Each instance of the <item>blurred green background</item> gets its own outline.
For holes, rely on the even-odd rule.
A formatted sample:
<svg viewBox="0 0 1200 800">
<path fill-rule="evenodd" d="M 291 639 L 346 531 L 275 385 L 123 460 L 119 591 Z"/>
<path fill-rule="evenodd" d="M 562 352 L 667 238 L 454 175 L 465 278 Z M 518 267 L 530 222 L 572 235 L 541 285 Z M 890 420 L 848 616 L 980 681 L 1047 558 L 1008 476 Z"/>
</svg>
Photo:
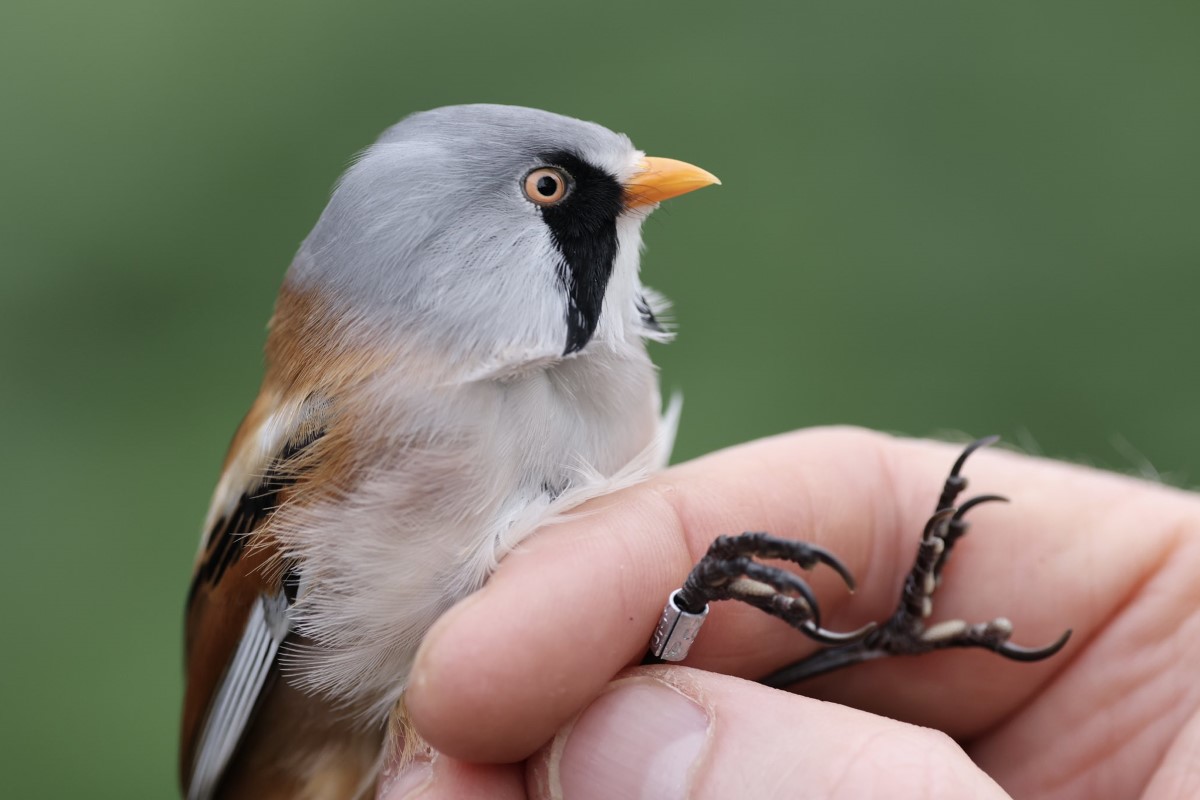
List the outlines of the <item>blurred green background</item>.
<svg viewBox="0 0 1200 800">
<path fill-rule="evenodd" d="M 721 175 L 725 186 L 672 202 L 648 223 L 645 280 L 675 300 L 680 339 L 655 351 L 667 386 L 687 392 L 678 458 L 799 426 L 847 422 L 916 435 L 995 432 L 1028 449 L 1194 485 L 1200 476 L 1197 292 L 1199 288 L 1200 5 L 1193 3 L 669 2 L 519 3 L 41 2 L 6 0 L 0 15 L 0 412 L 3 420 L 3 655 L 0 685 L 0 796 L 166 797 L 173 794 L 182 604 L 200 524 L 228 437 L 257 390 L 265 325 L 280 277 L 350 156 L 406 112 L 450 103 L 488 101 L 532 105 L 598 121 L 629 134 L 648 152 L 691 160 Z"/>
</svg>

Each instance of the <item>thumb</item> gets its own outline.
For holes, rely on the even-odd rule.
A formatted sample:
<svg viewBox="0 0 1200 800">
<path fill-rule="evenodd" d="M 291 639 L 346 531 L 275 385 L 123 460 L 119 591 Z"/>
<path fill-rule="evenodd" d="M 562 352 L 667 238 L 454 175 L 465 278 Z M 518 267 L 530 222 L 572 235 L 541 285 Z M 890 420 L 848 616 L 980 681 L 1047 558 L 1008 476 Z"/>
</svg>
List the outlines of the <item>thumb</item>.
<svg viewBox="0 0 1200 800">
<path fill-rule="evenodd" d="M 530 797 L 575 800 L 623 798 L 793 798 L 800 795 L 844 799 L 880 796 L 895 798 L 1004 798 L 1008 796 L 946 734 L 789 693 L 740 679 L 679 667 L 633 669 L 614 682 L 528 764 Z"/>
</svg>

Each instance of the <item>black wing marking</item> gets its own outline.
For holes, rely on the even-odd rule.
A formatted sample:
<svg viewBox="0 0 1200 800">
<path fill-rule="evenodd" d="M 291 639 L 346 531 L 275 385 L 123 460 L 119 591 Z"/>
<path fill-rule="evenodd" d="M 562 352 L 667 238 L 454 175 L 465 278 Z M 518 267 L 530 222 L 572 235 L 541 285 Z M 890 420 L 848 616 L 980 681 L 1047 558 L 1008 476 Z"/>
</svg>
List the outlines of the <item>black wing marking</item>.
<svg viewBox="0 0 1200 800">
<path fill-rule="evenodd" d="M 185 700 L 185 744 L 187 748 L 187 706 L 194 704 L 203 709 L 189 753 L 183 754 L 190 768 L 185 771 L 188 800 L 207 800 L 219 791 L 220 782 L 275 670 L 278 651 L 289 632 L 288 608 L 296 598 L 297 578 L 295 570 L 285 563 L 282 575 L 267 578 L 245 609 L 245 623 L 215 685 L 192 684 L 194 676 L 189 674 L 188 696 Z M 192 619 L 201 620 L 208 609 L 194 606 L 201 595 L 207 598 L 245 553 L 247 541 L 265 525 L 310 464 L 299 459 L 324 435 L 325 427 L 306 424 L 270 463 L 260 481 L 242 494 L 235 509 L 215 523 L 194 576 L 188 597 L 189 628 L 186 649 L 189 666 L 193 656 L 208 658 L 205 654 L 191 652 L 199 644 L 193 642 Z"/>
<path fill-rule="evenodd" d="M 311 431 L 301 438 L 292 442 L 271 462 L 261 482 L 245 491 L 233 511 L 217 520 L 208 538 L 206 551 L 195 572 L 187 600 L 189 609 L 194 600 L 198 589 L 202 584 L 217 585 L 230 566 L 241 557 L 248 539 L 271 515 L 279 505 L 282 493 L 296 483 L 301 474 L 292 467 L 293 462 L 324 435 L 324 428 Z M 295 598 L 293 591 L 288 600 Z"/>
</svg>

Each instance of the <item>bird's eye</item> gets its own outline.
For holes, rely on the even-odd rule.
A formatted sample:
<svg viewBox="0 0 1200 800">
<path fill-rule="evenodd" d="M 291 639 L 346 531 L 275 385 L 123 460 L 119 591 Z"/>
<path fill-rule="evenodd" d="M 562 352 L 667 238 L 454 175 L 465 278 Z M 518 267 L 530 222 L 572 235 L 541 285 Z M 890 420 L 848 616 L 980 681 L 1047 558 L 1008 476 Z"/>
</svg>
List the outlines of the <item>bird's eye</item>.
<svg viewBox="0 0 1200 800">
<path fill-rule="evenodd" d="M 552 205 L 563 199 L 568 190 L 568 177 L 562 170 L 550 167 L 543 167 L 532 170 L 525 178 L 523 185 L 524 192 L 531 201 L 540 205 Z"/>
</svg>

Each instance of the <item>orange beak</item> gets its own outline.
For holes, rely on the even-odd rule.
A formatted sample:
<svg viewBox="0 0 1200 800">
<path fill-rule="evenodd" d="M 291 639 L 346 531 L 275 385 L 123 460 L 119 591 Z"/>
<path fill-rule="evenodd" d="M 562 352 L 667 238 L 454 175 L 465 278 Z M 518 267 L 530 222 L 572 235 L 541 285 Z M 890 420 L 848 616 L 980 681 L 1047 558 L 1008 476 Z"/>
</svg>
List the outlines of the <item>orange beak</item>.
<svg viewBox="0 0 1200 800">
<path fill-rule="evenodd" d="M 701 168 L 685 162 L 667 158 L 645 157 L 638 163 L 638 169 L 625 184 L 625 201 L 627 207 L 634 208 L 650 206 L 671 198 L 714 184 L 720 185 L 720 181 L 716 176 Z"/>
</svg>

